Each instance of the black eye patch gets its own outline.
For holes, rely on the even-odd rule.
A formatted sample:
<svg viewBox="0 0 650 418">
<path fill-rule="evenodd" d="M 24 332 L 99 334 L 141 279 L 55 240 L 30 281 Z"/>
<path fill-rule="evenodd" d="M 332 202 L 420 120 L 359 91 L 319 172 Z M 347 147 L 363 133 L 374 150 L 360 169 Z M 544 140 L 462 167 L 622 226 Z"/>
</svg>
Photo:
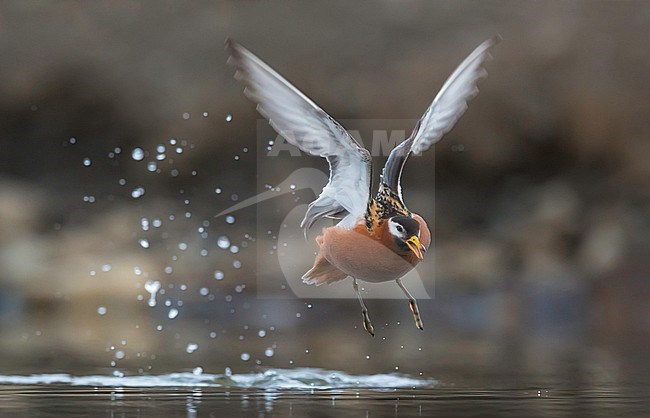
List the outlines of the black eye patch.
<svg viewBox="0 0 650 418">
<path fill-rule="evenodd" d="M 400 232 L 406 231 L 409 236 L 414 235 L 418 235 L 420 227 L 418 222 L 412 218 L 404 216 L 397 216 L 391 219 L 397 224 L 396 229 Z"/>
</svg>

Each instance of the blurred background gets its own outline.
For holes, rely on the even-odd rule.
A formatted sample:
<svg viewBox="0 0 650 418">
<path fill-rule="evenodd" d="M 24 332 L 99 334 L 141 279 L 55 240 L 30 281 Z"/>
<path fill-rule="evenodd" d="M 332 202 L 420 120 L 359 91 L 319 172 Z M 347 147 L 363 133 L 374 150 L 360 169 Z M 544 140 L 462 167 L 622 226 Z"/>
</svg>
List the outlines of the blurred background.
<svg viewBox="0 0 650 418">
<path fill-rule="evenodd" d="M 207 372 L 245 372 L 261 367 L 319 367 L 365 373 L 397 371 L 456 383 L 477 378 L 572 383 L 619 382 L 648 375 L 650 339 L 650 121 L 650 51 L 650 3 L 589 1 L 541 2 L 504 1 L 258 2 L 79 2 L 4 1 L 0 5 L 0 373 L 68 372 L 75 373 L 160 373 L 201 367 Z M 405 300 L 368 300 L 377 335 L 366 336 L 356 300 L 257 299 L 257 279 L 274 272 L 257 271 L 258 251 L 267 251 L 275 231 L 261 237 L 256 207 L 215 219 L 219 211 L 283 181 L 295 168 L 279 165 L 260 178 L 256 168 L 266 144 L 258 141 L 256 107 L 244 97 L 225 62 L 224 39 L 234 37 L 269 63 L 337 119 L 416 119 L 423 113 L 450 72 L 479 43 L 497 33 L 503 36 L 477 98 L 452 132 L 432 152 L 409 162 L 404 181 L 408 206 L 434 222 L 435 248 L 418 270 L 436 296 L 420 303 L 426 331 L 416 330 Z M 295 206 L 295 200 L 278 200 L 266 207 L 281 218 Z M 300 158 L 303 163 L 326 171 L 324 161 Z M 313 260 L 295 259 L 304 271 Z M 313 196 L 297 194 L 304 204 Z"/>
</svg>

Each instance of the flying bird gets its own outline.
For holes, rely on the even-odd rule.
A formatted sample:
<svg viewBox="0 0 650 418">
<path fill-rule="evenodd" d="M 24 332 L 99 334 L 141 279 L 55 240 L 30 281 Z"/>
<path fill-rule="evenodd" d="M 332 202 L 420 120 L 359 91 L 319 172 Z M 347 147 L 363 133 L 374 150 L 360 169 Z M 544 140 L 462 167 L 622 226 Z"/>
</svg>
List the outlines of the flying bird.
<svg viewBox="0 0 650 418">
<path fill-rule="evenodd" d="M 417 327 L 423 331 L 423 324 L 416 301 L 403 284 L 401 278 L 422 260 L 431 242 L 431 234 L 424 219 L 407 208 L 403 201 L 400 180 L 405 163 L 412 153 L 419 154 L 428 149 L 450 131 L 467 108 L 468 102 L 478 94 L 477 82 L 488 75 L 483 65 L 491 58 L 489 50 L 502 39 L 496 35 L 479 45 L 453 72 L 415 126 L 411 135 L 392 150 L 383 168 L 376 196 L 372 197 L 372 159 L 368 150 L 364 148 L 337 122 L 310 99 L 254 54 L 232 39 L 227 39 L 225 44 L 229 55 L 228 63 L 236 68 L 235 78 L 245 85 L 244 94 L 256 104 L 258 112 L 267 119 L 272 127 L 290 143 L 308 154 L 328 159 L 330 172 L 329 181 L 316 200 L 309 205 L 301 226 L 306 231 L 320 218 L 327 217 L 341 220 L 334 226 L 323 229 L 323 233 L 316 238 L 319 250 L 312 268 L 302 276 L 303 283 L 318 285 L 335 282 L 351 277 L 353 287 L 362 309 L 363 326 L 374 337 L 374 329 L 356 281 L 376 282 L 395 281 L 407 297 Z"/>
</svg>

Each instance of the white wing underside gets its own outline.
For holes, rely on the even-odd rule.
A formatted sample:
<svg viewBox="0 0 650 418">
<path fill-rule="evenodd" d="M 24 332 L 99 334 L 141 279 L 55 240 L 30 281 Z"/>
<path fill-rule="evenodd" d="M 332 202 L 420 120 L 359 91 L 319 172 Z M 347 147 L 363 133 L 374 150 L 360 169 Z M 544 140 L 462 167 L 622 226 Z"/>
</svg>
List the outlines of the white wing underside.
<svg viewBox="0 0 650 418">
<path fill-rule="evenodd" d="M 501 36 L 494 36 L 481 44 L 457 67 L 447 80 L 435 98 L 418 123 L 412 136 L 411 152 L 418 154 L 426 150 L 441 139 L 443 135 L 450 131 L 468 107 L 468 102 L 478 94 L 477 83 L 488 75 L 483 65 L 492 58 L 488 51 L 501 40 Z"/>
<path fill-rule="evenodd" d="M 369 152 L 363 148 L 348 134 L 346 130 L 312 101 L 252 53 L 234 41 L 226 40 L 226 47 L 230 54 L 229 63 L 236 67 L 235 77 L 244 83 L 246 96 L 256 103 L 259 113 L 267 119 L 272 127 L 290 143 L 309 154 L 326 158 L 330 167 L 329 181 L 317 199 L 310 204 L 301 226 L 306 230 L 318 219 L 325 216 L 346 215 L 338 225 L 347 228 L 353 227 L 366 210 L 370 194 L 371 168 L 371 158 Z"/>
<path fill-rule="evenodd" d="M 401 200 L 402 194 L 400 182 L 401 174 L 406 161 L 411 153 L 418 154 L 428 149 L 450 131 L 468 107 L 468 102 L 478 94 L 477 83 L 488 74 L 483 65 L 491 58 L 489 50 L 501 40 L 500 36 L 496 36 L 480 44 L 453 72 L 443 85 L 441 89 L 431 104 L 417 123 L 410 137 L 393 149 L 382 171 L 382 183 L 395 192 Z"/>
<path fill-rule="evenodd" d="M 230 53 L 229 63 L 237 67 L 235 77 L 246 85 L 244 92 L 257 106 L 258 111 L 267 119 L 273 128 L 289 142 L 309 154 L 326 158 L 330 167 L 329 181 L 317 199 L 310 204 L 301 226 L 306 230 L 319 218 L 327 216 L 345 216 L 338 226 L 346 228 L 352 228 L 365 213 L 370 196 L 371 168 L 371 157 L 369 152 L 363 148 L 346 132 L 344 128 L 307 97 L 252 53 L 234 41 L 226 40 L 226 47 Z M 460 64 L 446 81 L 432 103 L 418 122 L 411 136 L 392 151 L 382 175 L 384 181 L 396 191 L 401 198 L 400 176 L 404 164 L 411 152 L 418 154 L 428 149 L 450 131 L 468 107 L 468 102 L 478 94 L 477 83 L 488 74 L 483 65 L 491 58 L 489 50 L 501 40 L 500 36 L 495 36 L 481 44 Z"/>
</svg>

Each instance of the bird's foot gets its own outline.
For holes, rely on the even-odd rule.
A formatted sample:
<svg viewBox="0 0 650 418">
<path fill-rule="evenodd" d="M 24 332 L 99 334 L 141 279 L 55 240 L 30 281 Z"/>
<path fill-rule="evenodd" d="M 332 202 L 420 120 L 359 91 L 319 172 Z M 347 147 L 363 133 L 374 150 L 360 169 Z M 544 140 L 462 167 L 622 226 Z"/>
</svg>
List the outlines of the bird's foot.
<svg viewBox="0 0 650 418">
<path fill-rule="evenodd" d="M 417 304 L 415 300 L 409 300 L 409 305 L 413 315 L 415 321 L 416 327 L 422 331 L 423 331 L 423 325 Z"/>
<path fill-rule="evenodd" d="M 371 322 L 367 311 L 362 311 L 363 320 L 363 324 L 365 329 L 370 335 L 374 337 L 374 328 Z"/>
</svg>

